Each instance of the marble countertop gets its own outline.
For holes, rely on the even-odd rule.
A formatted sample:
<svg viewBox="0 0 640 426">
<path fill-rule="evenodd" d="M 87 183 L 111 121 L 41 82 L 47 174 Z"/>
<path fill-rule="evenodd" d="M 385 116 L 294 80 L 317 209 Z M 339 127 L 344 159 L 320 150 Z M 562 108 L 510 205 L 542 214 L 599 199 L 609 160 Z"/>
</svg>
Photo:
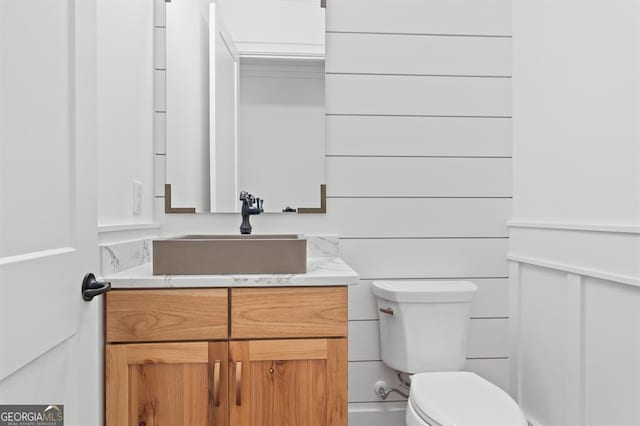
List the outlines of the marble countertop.
<svg viewBox="0 0 640 426">
<path fill-rule="evenodd" d="M 134 288 L 165 288 L 210 287 L 252 287 L 285 286 L 338 286 L 358 283 L 359 275 L 338 256 L 333 257 L 308 257 L 307 262 L 307 274 L 288 274 L 284 275 L 272 274 L 226 275 L 152 275 L 152 263 L 149 262 L 102 277 L 105 281 L 110 281 L 113 289 Z"/>
</svg>

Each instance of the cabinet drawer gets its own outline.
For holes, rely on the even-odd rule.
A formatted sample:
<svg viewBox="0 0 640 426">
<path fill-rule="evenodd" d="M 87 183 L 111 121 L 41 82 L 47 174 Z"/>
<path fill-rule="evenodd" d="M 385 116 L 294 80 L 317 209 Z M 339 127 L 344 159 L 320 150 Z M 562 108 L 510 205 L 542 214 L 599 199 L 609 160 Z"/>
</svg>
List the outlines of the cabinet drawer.
<svg viewBox="0 0 640 426">
<path fill-rule="evenodd" d="M 228 289 L 171 289 L 169 290 L 120 290 L 107 293 L 106 300 L 106 342 L 143 342 L 224 339 L 228 337 Z"/>
<path fill-rule="evenodd" d="M 233 338 L 270 338 L 293 337 L 341 337 L 347 335 L 347 287 L 316 287 L 298 288 L 235 288 L 231 290 L 231 334 Z"/>
</svg>

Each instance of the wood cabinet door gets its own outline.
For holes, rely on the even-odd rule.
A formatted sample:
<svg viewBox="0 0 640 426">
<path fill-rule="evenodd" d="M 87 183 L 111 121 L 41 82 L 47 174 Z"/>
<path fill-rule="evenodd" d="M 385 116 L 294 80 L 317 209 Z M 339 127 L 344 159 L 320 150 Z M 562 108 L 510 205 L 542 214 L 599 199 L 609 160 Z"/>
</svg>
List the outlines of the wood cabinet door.
<svg viewBox="0 0 640 426">
<path fill-rule="evenodd" d="M 181 343 L 125 344 L 105 345 L 106 426 L 228 426 L 228 342 L 186 342 Z"/>
<path fill-rule="evenodd" d="M 347 426 L 347 340 L 343 338 L 327 338 L 322 339 L 268 340 L 230 341 L 229 374 L 230 426 Z"/>
</svg>

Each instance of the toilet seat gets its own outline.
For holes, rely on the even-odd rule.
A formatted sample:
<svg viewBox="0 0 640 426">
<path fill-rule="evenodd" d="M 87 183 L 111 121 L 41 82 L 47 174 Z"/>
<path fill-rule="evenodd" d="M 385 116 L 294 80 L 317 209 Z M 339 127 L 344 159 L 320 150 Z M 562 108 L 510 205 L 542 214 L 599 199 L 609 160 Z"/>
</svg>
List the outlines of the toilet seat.
<svg viewBox="0 0 640 426">
<path fill-rule="evenodd" d="M 453 426 L 527 426 L 527 421 L 520 409 L 513 399 L 501 389 L 486 380 L 471 372 L 457 371 L 453 372 L 437 372 L 416 374 L 412 377 L 409 403 L 418 416 L 429 425 Z"/>
</svg>

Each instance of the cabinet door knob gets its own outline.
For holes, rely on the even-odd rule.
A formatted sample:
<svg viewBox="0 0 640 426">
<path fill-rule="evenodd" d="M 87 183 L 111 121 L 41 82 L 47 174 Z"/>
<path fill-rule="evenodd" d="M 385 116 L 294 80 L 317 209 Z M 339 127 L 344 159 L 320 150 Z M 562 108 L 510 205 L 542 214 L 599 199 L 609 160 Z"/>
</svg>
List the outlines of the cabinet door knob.
<svg viewBox="0 0 640 426">
<path fill-rule="evenodd" d="M 221 361 L 217 359 L 214 365 L 213 386 L 213 397 L 215 407 L 220 407 L 220 377 Z"/>
<path fill-rule="evenodd" d="M 237 406 L 241 406 L 242 400 L 242 362 L 238 361 L 235 365 L 235 393 L 236 393 L 235 397 Z"/>
<path fill-rule="evenodd" d="M 394 310 L 391 308 L 379 308 L 379 310 L 382 314 L 383 313 L 390 315 L 394 315 Z"/>
</svg>

